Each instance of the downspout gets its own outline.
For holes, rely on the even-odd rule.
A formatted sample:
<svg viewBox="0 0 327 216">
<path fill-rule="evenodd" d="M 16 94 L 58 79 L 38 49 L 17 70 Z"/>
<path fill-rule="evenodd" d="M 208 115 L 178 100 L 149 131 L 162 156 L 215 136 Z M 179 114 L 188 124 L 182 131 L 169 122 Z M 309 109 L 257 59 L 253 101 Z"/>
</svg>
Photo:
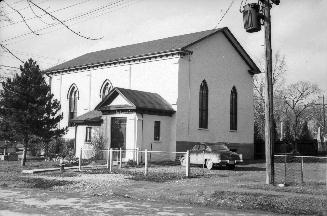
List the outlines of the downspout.
<svg viewBox="0 0 327 216">
<path fill-rule="evenodd" d="M 60 74 L 60 84 L 59 99 L 60 104 L 61 106 L 62 97 L 61 99 L 62 95 L 62 74 Z M 61 120 L 59 123 L 59 128 L 61 128 Z"/>
<path fill-rule="evenodd" d="M 74 151 L 75 151 L 74 155 L 76 155 L 77 149 L 76 150 L 77 146 L 77 125 L 75 125 L 75 134 L 74 147 Z"/>
<path fill-rule="evenodd" d="M 91 96 L 92 82 L 92 74 L 90 70 L 89 77 L 90 77 L 89 80 L 89 112 L 91 109 Z"/>
<path fill-rule="evenodd" d="M 143 113 L 141 114 L 142 118 L 142 138 L 141 149 L 139 150 L 142 150 L 144 140 L 143 136 L 144 124 L 144 120 Z M 142 158 L 142 153 L 141 156 L 141 163 L 143 161 Z"/>
<path fill-rule="evenodd" d="M 132 74 L 131 67 L 131 63 L 129 66 L 129 89 L 131 89 L 132 81 L 131 80 L 132 76 L 131 72 Z"/>
<path fill-rule="evenodd" d="M 191 86 L 190 88 L 191 83 L 190 79 L 191 75 L 190 76 L 191 70 L 191 59 L 189 54 L 188 57 L 188 124 L 187 128 L 188 132 L 188 140 L 190 140 L 189 136 L 190 134 L 190 114 L 191 110 L 190 109 L 191 103 L 190 105 L 191 97 Z"/>
</svg>

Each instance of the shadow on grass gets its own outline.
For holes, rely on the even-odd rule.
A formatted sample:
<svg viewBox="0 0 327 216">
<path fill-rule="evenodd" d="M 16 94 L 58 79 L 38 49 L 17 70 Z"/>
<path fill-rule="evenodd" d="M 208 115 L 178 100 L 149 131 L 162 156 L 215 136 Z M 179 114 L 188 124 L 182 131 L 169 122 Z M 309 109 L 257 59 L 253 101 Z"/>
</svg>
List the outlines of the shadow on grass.
<svg viewBox="0 0 327 216">
<path fill-rule="evenodd" d="M 234 170 L 235 171 L 264 171 L 267 169 L 265 168 L 252 166 L 246 167 L 240 166 L 236 166 Z"/>
<path fill-rule="evenodd" d="M 51 180 L 40 178 L 25 178 L 27 179 L 23 179 L 25 189 L 26 188 L 33 188 L 44 189 L 48 189 L 55 186 L 62 186 L 71 184 L 74 183 L 70 181 L 58 180 Z"/>
</svg>

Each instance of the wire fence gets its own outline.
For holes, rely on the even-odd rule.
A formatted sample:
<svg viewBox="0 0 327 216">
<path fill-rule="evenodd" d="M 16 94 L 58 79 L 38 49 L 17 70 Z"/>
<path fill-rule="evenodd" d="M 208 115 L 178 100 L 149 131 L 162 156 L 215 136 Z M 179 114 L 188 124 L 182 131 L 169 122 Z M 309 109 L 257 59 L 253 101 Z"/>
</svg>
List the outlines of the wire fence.
<svg viewBox="0 0 327 216">
<path fill-rule="evenodd" d="M 275 177 L 274 182 L 277 184 L 291 185 L 294 184 L 312 184 L 327 185 L 327 157 L 302 156 L 297 156 L 286 154 L 281 155 L 274 155 L 274 165 Z"/>
<path fill-rule="evenodd" d="M 99 168 L 103 168 L 108 169 L 109 172 L 113 172 L 118 169 L 125 168 L 129 168 L 130 171 L 137 172 L 141 172 L 147 175 L 150 173 L 155 173 L 160 174 L 168 173 L 180 176 L 184 176 L 189 177 L 191 170 L 190 164 L 188 159 L 184 164 L 184 166 L 181 165 L 180 158 L 184 157 L 189 158 L 189 152 L 177 152 L 157 151 L 153 151 L 134 149 L 114 149 L 100 150 L 96 151 L 90 147 L 90 149 L 82 148 L 80 152 L 79 161 L 79 169 L 83 170 Z"/>
</svg>

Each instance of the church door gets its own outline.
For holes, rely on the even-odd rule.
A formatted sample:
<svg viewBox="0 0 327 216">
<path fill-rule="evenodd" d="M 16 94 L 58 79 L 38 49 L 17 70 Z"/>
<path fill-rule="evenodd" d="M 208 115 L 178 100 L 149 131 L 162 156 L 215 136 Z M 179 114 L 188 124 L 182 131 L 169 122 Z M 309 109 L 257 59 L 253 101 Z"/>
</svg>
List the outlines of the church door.
<svg viewBox="0 0 327 216">
<path fill-rule="evenodd" d="M 111 120 L 111 148 L 122 148 L 123 150 L 126 149 L 126 122 L 127 118 L 125 117 L 112 117 Z"/>
</svg>

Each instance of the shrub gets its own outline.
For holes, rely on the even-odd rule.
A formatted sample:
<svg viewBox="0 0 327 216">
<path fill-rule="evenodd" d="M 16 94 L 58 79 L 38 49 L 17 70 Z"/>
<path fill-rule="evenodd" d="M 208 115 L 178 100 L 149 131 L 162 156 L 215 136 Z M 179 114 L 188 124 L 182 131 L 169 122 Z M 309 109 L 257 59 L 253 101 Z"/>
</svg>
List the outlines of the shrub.
<svg viewBox="0 0 327 216">
<path fill-rule="evenodd" d="M 92 138 L 92 140 L 90 144 L 92 149 L 91 156 L 92 154 L 91 159 L 94 160 L 98 160 L 103 159 L 103 154 L 102 150 L 104 149 L 106 142 L 106 140 L 102 134 L 98 132 L 96 132 Z"/>
</svg>

